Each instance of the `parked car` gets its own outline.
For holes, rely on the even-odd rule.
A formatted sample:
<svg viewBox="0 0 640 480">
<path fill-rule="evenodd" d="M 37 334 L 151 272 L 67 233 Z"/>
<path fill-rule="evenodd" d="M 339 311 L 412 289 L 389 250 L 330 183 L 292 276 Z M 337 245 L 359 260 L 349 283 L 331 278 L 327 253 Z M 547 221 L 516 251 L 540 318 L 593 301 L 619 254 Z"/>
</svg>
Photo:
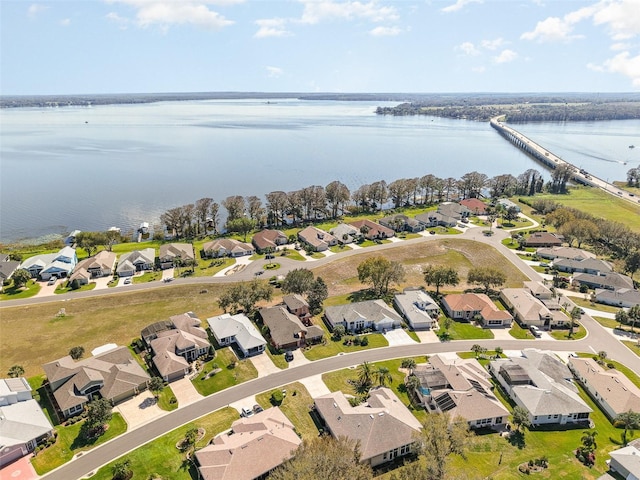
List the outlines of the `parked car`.
<svg viewBox="0 0 640 480">
<path fill-rule="evenodd" d="M 46 284 L 50 286 L 53 285 L 57 282 L 57 278 L 56 276 L 52 276 Z"/>
<path fill-rule="evenodd" d="M 163 281 L 166 283 L 173 281 L 173 278 L 171 277 L 166 277 L 168 278 L 164 278 Z"/>
<path fill-rule="evenodd" d="M 263 409 L 259 404 L 255 404 L 253 407 L 253 410 L 254 414 L 255 414 L 259 413 L 263 411 Z"/>
<path fill-rule="evenodd" d="M 537 338 L 541 337 L 541 334 L 540 330 L 537 326 L 533 325 L 529 327 L 529 328 L 532 334 Z"/>
<path fill-rule="evenodd" d="M 293 352 L 289 351 L 288 350 L 285 354 L 285 360 L 288 362 L 293 361 L 294 357 Z"/>
<path fill-rule="evenodd" d="M 131 278 L 127 278 L 124 280 L 124 284 L 128 284 L 127 285 L 132 283 L 132 282 Z"/>
<path fill-rule="evenodd" d="M 248 407 L 243 407 L 241 411 L 241 416 L 244 417 L 250 417 L 254 415 L 254 411 L 252 408 Z"/>
</svg>

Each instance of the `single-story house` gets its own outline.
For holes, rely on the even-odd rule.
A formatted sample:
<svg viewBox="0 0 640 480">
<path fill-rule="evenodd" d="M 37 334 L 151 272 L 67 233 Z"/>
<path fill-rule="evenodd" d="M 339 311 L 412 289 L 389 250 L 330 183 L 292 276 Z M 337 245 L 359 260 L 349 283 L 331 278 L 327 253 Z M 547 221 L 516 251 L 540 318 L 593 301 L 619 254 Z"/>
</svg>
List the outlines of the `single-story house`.
<svg viewBox="0 0 640 480">
<path fill-rule="evenodd" d="M 201 322 L 192 311 L 183 314 L 171 316 L 169 322 L 158 322 L 147 327 L 141 332 L 141 337 L 152 353 L 152 360 L 159 374 L 165 381 L 170 382 L 184 377 L 190 370 L 190 363 L 199 357 L 208 353 L 212 347 L 205 329 L 201 327 Z"/>
<path fill-rule="evenodd" d="M 507 210 L 510 208 L 515 208 L 518 213 L 519 213 L 521 212 L 521 208 L 515 203 L 510 200 L 505 198 L 502 198 L 497 200 L 497 204 L 501 205 Z"/>
<path fill-rule="evenodd" d="M 241 418 L 232 423 L 230 430 L 218 435 L 206 446 L 194 453 L 201 480 L 251 480 L 264 478 L 273 470 L 292 457 L 295 451 L 302 442 L 291 422 L 278 407 L 273 407 L 249 417 Z"/>
<path fill-rule="evenodd" d="M 328 232 L 332 235 L 337 239 L 339 243 L 344 244 L 349 244 L 354 242 L 360 235 L 360 231 L 351 225 L 344 223 L 340 223 Z"/>
<path fill-rule="evenodd" d="M 612 419 L 622 413 L 629 411 L 640 412 L 640 389 L 621 372 L 614 369 L 605 369 L 591 358 L 581 358 L 571 357 L 568 365 L 577 380 L 583 385 L 590 395 L 599 405 L 608 417 Z"/>
<path fill-rule="evenodd" d="M 330 247 L 338 244 L 338 240 L 332 235 L 314 226 L 309 226 L 298 232 L 298 237 L 301 242 L 309 246 L 313 251 L 320 252 L 327 250 Z"/>
<path fill-rule="evenodd" d="M 104 250 L 99 252 L 95 255 L 81 261 L 76 265 L 75 269 L 83 269 L 90 273 L 92 278 L 98 278 L 112 275 L 114 271 L 116 262 L 116 253 Z"/>
<path fill-rule="evenodd" d="M 373 240 L 380 240 L 393 237 L 395 234 L 394 230 L 367 219 L 350 222 L 349 224 L 358 230 L 366 239 Z M 363 235 L 363 230 L 367 231 Z"/>
<path fill-rule="evenodd" d="M 528 327 L 533 325 L 540 328 L 547 329 L 561 327 L 570 323 L 570 319 L 561 311 L 561 307 L 555 302 L 551 300 L 543 299 L 547 304 L 532 295 L 528 289 L 518 288 L 503 288 L 500 293 L 500 298 L 522 326 Z"/>
<path fill-rule="evenodd" d="M 265 229 L 255 234 L 252 239 L 252 244 L 260 254 L 261 253 L 268 249 L 275 250 L 279 246 L 287 244 L 288 240 L 287 236 L 280 230 L 275 230 Z"/>
<path fill-rule="evenodd" d="M 612 265 L 608 262 L 602 260 L 589 258 L 589 259 L 576 260 L 570 259 L 558 259 L 554 260 L 553 265 L 558 271 L 573 273 L 587 273 L 596 275 L 605 274 L 612 271 Z"/>
<path fill-rule="evenodd" d="M 155 249 L 150 247 L 142 250 L 136 250 L 124 254 L 119 257 L 118 265 L 116 271 L 120 277 L 133 276 L 136 272 L 143 271 L 153 270 L 155 266 Z"/>
<path fill-rule="evenodd" d="M 72 273 L 69 278 L 69 282 L 75 282 L 79 285 L 87 285 L 91 281 L 92 277 L 91 273 L 84 268 L 80 268 L 76 267 Z"/>
<path fill-rule="evenodd" d="M 332 330 L 337 325 L 343 325 L 347 331 L 356 332 L 369 328 L 379 331 L 389 330 L 400 327 L 403 319 L 392 309 L 386 305 L 383 301 L 378 299 L 359 302 L 336 306 L 330 306 L 325 309 L 325 318 Z"/>
<path fill-rule="evenodd" d="M 249 255 L 253 255 L 255 252 L 255 248 L 251 245 L 234 239 L 223 238 L 205 243 L 203 246 L 201 254 L 202 258 L 213 258 L 229 256 L 230 257 L 237 257 Z"/>
<path fill-rule="evenodd" d="M 560 361 L 553 353 L 536 349 L 526 349 L 522 351 L 523 356 L 497 359 L 490 362 L 489 370 L 515 403 L 527 411 L 532 425 L 553 424 L 563 425 L 569 423 L 586 422 L 592 410 L 579 395 L 577 386 L 573 382 L 571 373 L 565 364 Z"/>
<path fill-rule="evenodd" d="M 468 199 L 464 199 L 459 202 L 462 206 L 466 207 L 469 211 L 473 213 L 473 215 L 487 215 L 487 204 L 486 204 L 477 198 L 470 198 Z"/>
<path fill-rule="evenodd" d="M 601 289 L 595 289 L 595 302 L 620 307 L 630 307 L 640 304 L 640 291 L 638 290 L 626 288 L 622 288 L 617 290 Z"/>
<path fill-rule="evenodd" d="M 401 232 L 406 231 L 414 233 L 423 231 L 425 227 L 422 223 L 415 219 L 402 214 L 393 214 L 379 219 L 380 224 L 397 232 Z"/>
<path fill-rule="evenodd" d="M 417 330 L 424 330 L 437 329 L 438 325 L 437 320 L 440 313 L 440 308 L 436 302 L 422 289 L 405 289 L 403 293 L 394 295 L 394 304 L 396 308 L 403 316 L 412 329 Z"/>
<path fill-rule="evenodd" d="M 456 226 L 458 221 L 456 218 L 446 215 L 444 215 L 436 211 L 430 211 L 425 213 L 419 214 L 415 216 L 415 219 L 424 225 L 425 228 L 431 228 L 439 226 L 448 227 L 452 227 Z"/>
<path fill-rule="evenodd" d="M 369 396 L 366 402 L 355 407 L 351 406 L 346 396 L 339 391 L 318 397 L 314 399 L 316 410 L 323 420 L 328 430 L 334 438 L 345 437 L 359 443 L 360 462 L 368 464 L 374 467 L 406 455 L 413 451 L 416 435 L 421 429 L 421 424 L 390 389 L 383 387 L 379 387 L 370 391 Z"/>
<path fill-rule="evenodd" d="M 160 268 L 163 269 L 173 268 L 177 260 L 180 264 L 180 266 L 191 265 L 195 264 L 195 256 L 193 246 L 191 243 L 169 243 L 167 244 L 161 244 L 159 252 L 159 258 Z"/>
<path fill-rule="evenodd" d="M 9 255 L 2 255 L 2 259 L 0 259 L 0 286 L 4 282 L 10 279 L 14 272 L 18 269 L 20 265 L 19 261 L 10 260 Z"/>
<path fill-rule="evenodd" d="M 53 427 L 38 403 L 32 396 L 32 389 L 24 377 L 0 379 L 0 468 L 34 451 L 38 444 L 52 436 L 54 431 Z"/>
<path fill-rule="evenodd" d="M 297 316 L 306 326 L 309 319 L 310 315 L 311 316 L 309 303 L 299 294 L 289 294 L 283 296 L 283 302 L 289 312 Z"/>
<path fill-rule="evenodd" d="M 525 288 L 536 298 L 540 300 L 549 300 L 553 298 L 553 293 L 550 288 L 549 288 L 540 282 L 534 281 L 527 281 L 523 283 Z"/>
<path fill-rule="evenodd" d="M 127 347 L 121 346 L 76 362 L 68 355 L 59 359 L 43 365 L 53 396 L 64 419 L 81 413 L 85 405 L 97 395 L 110 401 L 114 404 L 126 400 L 147 388 L 150 377 L 133 357 Z"/>
<path fill-rule="evenodd" d="M 523 246 L 528 247 L 546 247 L 561 246 L 563 242 L 563 238 L 554 234 L 547 232 L 536 232 L 531 234 L 523 240 L 521 242 Z"/>
<path fill-rule="evenodd" d="M 219 345 L 224 346 L 228 346 L 234 344 L 239 348 L 244 357 L 260 354 L 265 350 L 267 342 L 246 315 L 242 314 L 231 315 L 225 312 L 224 314 L 206 319 L 211 331 Z"/>
<path fill-rule="evenodd" d="M 468 293 L 464 294 L 451 294 L 443 297 L 442 304 L 448 316 L 454 319 L 461 319 L 467 321 L 472 321 L 478 319 L 481 324 L 485 327 L 510 327 L 513 321 L 513 317 L 509 312 L 498 309 L 488 296 L 484 294 Z"/>
<path fill-rule="evenodd" d="M 633 289 L 634 287 L 633 280 L 628 276 L 614 272 L 607 272 L 609 273 L 597 275 L 586 273 L 579 273 L 573 276 L 573 285 L 586 285 L 590 288 L 595 289 L 601 288 L 602 289 L 617 290 L 623 288 Z"/>
<path fill-rule="evenodd" d="M 78 262 L 76 252 L 74 248 L 67 246 L 56 253 L 36 255 L 28 258 L 21 263 L 20 268 L 25 269 L 29 272 L 32 278 L 39 278 L 42 280 L 48 280 L 53 276 L 60 278 L 64 278 L 68 277 L 75 267 Z"/>
<path fill-rule="evenodd" d="M 607 461 L 610 471 L 617 473 L 620 477 L 626 480 L 636 480 L 640 479 L 640 443 L 636 440 L 621 448 L 610 452 L 609 451 L 610 460 Z M 610 476 L 607 478 L 614 478 Z"/>
<path fill-rule="evenodd" d="M 505 426 L 510 413 L 493 393 L 493 386 L 490 380 L 490 376 L 477 360 L 473 359 L 450 358 L 436 354 L 430 357 L 428 363 L 416 365 L 411 373 L 420 380 L 420 386 L 414 390 L 417 400 L 429 411 L 448 412 L 451 418 L 460 417 L 466 419 L 471 428 L 491 427 L 498 428 Z"/>
<path fill-rule="evenodd" d="M 437 212 L 438 213 L 446 217 L 450 217 L 454 218 L 458 221 L 468 218 L 472 211 L 465 206 L 459 203 L 453 202 L 443 202 L 438 205 Z"/>
<path fill-rule="evenodd" d="M 273 346 L 278 349 L 293 349 L 304 346 L 309 343 L 317 343 L 322 340 L 324 333 L 323 329 L 315 325 L 307 326 L 303 325 L 299 318 L 295 315 L 291 313 L 283 306 L 276 306 L 258 310 L 264 324 L 269 328 L 269 333 Z"/>
<path fill-rule="evenodd" d="M 550 260 L 560 259 L 583 260 L 591 258 L 591 259 L 595 259 L 596 255 L 581 249 L 570 247 L 557 246 L 555 247 L 541 248 L 537 249 L 536 254 L 538 257 Z"/>
</svg>

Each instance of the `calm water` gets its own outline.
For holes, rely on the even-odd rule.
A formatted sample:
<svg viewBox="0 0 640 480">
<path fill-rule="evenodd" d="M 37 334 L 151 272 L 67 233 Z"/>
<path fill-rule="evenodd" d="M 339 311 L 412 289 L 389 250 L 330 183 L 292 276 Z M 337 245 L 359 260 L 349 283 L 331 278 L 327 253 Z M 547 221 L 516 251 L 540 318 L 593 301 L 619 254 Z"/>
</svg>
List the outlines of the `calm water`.
<svg viewBox="0 0 640 480">
<path fill-rule="evenodd" d="M 476 170 L 491 176 L 506 173 L 517 175 L 529 168 L 543 169 L 503 139 L 488 124 L 426 117 L 384 117 L 373 114 L 380 102 L 332 102 L 281 100 L 274 102 L 237 100 L 181 102 L 50 109 L 5 109 L 0 112 L 1 204 L 0 239 L 5 242 L 74 230 L 103 230 L 116 225 L 125 232 L 148 220 L 152 225 L 163 211 L 208 196 L 219 202 L 229 195 L 262 195 L 273 190 L 289 191 L 311 185 L 325 185 L 338 178 L 353 191 L 364 183 L 433 174 L 446 179 Z M 606 179 L 625 179 L 627 169 L 637 165 L 640 158 L 640 121 L 553 125 L 527 125 L 516 127 L 564 158 Z M 639 148 L 628 149 L 634 142 Z"/>
</svg>

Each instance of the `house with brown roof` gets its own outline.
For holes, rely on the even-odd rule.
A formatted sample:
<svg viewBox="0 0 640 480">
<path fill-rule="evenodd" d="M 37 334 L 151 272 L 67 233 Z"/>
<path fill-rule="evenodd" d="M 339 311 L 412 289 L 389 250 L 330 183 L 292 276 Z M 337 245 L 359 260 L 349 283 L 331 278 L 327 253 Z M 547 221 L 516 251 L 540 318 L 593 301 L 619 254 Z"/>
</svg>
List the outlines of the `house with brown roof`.
<svg viewBox="0 0 640 480">
<path fill-rule="evenodd" d="M 205 329 L 201 327 L 201 320 L 197 318 L 193 312 L 188 312 L 183 314 L 171 316 L 169 321 L 155 323 L 145 328 L 141 333 L 143 340 L 152 353 L 152 360 L 159 374 L 165 381 L 170 382 L 184 377 L 191 369 L 190 364 L 199 357 L 208 354 L 212 347 Z"/>
<path fill-rule="evenodd" d="M 312 251 L 319 252 L 325 251 L 330 247 L 338 244 L 338 240 L 331 234 L 313 226 L 309 226 L 298 232 L 298 239 L 303 243 L 310 247 Z"/>
<path fill-rule="evenodd" d="M 316 410 L 322 418 L 328 430 L 335 438 L 344 437 L 359 443 L 360 461 L 374 467 L 406 455 L 413 451 L 416 433 L 420 431 L 422 427 L 420 423 L 399 399 L 391 389 L 384 387 L 379 387 L 370 391 L 369 397 L 366 402 L 355 407 L 351 406 L 346 396 L 339 391 L 318 397 L 314 399 Z"/>
<path fill-rule="evenodd" d="M 412 372 L 420 381 L 420 386 L 414 390 L 417 400 L 429 411 L 448 412 L 451 418 L 460 417 L 466 420 L 471 428 L 487 427 L 498 428 L 505 426 L 510 413 L 493 393 L 493 386 L 490 380 L 490 376 L 477 360 L 471 359 L 452 358 L 437 354 L 429 357 L 429 363 L 416 365 Z"/>
<path fill-rule="evenodd" d="M 443 306 L 449 317 L 466 321 L 472 321 L 477 318 L 484 327 L 511 327 L 513 320 L 512 315 L 505 311 L 498 309 L 488 296 L 484 294 L 467 293 L 465 294 L 451 294 L 444 297 L 442 301 Z"/>
<path fill-rule="evenodd" d="M 579 395 L 577 386 L 573 382 L 573 377 L 567 366 L 558 359 L 553 352 L 531 349 L 524 349 L 521 356 L 497 359 L 490 362 L 489 370 L 512 400 L 527 411 L 532 425 L 553 424 L 561 425 L 586 422 L 592 410 Z"/>
<path fill-rule="evenodd" d="M 282 231 L 278 230 L 265 229 L 255 234 L 252 239 L 252 244 L 260 254 L 261 253 L 268 249 L 275 250 L 279 246 L 284 245 L 288 243 L 288 238 Z"/>
<path fill-rule="evenodd" d="M 122 346 L 76 362 L 68 355 L 42 366 L 49 382 L 49 387 L 64 419 L 81 413 L 85 405 L 97 395 L 116 404 L 129 398 L 146 389 L 150 377 L 132 356 L 127 347 Z"/>
<path fill-rule="evenodd" d="M 309 325 L 309 319 L 311 315 L 309 303 L 299 294 L 289 294 L 283 296 L 283 302 L 289 312 L 297 316 L 305 325 Z"/>
<path fill-rule="evenodd" d="M 394 236 L 395 234 L 394 230 L 367 219 L 353 221 L 348 224 L 354 227 L 361 233 L 365 230 L 367 231 L 363 235 L 365 239 L 372 240 L 380 240 L 390 238 Z"/>
<path fill-rule="evenodd" d="M 299 347 L 303 347 L 307 344 L 318 343 L 323 339 L 324 332 L 321 328 L 315 325 L 305 326 L 297 316 L 291 313 L 284 306 L 276 306 L 258 310 L 264 324 L 269 328 L 269 334 L 271 342 L 276 349 L 294 349 Z"/>
<path fill-rule="evenodd" d="M 459 202 L 461 205 L 465 207 L 471 212 L 475 215 L 486 215 L 487 211 L 487 204 L 486 204 L 477 198 L 471 198 L 467 199 L 464 199 Z"/>
<path fill-rule="evenodd" d="M 79 285 L 88 285 L 92 278 L 91 272 L 90 274 L 85 268 L 75 268 L 73 273 L 69 276 L 69 282 L 75 282 Z"/>
<path fill-rule="evenodd" d="M 226 238 L 221 238 L 210 242 L 206 242 L 203 246 L 201 253 L 202 258 L 237 257 L 248 255 L 253 255 L 255 251 L 254 247 L 251 245 L 234 239 Z"/>
<path fill-rule="evenodd" d="M 174 268 L 175 262 L 179 262 L 181 266 L 193 265 L 195 261 L 195 257 L 193 245 L 189 243 L 170 243 L 166 244 L 161 244 L 159 251 L 159 255 L 160 269 Z"/>
<path fill-rule="evenodd" d="M 217 436 L 205 447 L 195 452 L 196 463 L 202 480 L 251 480 L 264 478 L 274 469 L 291 458 L 302 441 L 295 431 L 294 426 L 278 407 L 273 407 L 252 416 L 239 419 L 233 423 L 230 430 Z"/>
<path fill-rule="evenodd" d="M 611 420 L 621 413 L 629 411 L 640 412 L 640 389 L 621 372 L 614 369 L 605 369 L 591 358 L 581 358 L 571 357 L 568 365 L 574 376 L 584 387 Z"/>
<path fill-rule="evenodd" d="M 563 238 L 551 233 L 547 232 L 535 232 L 521 241 L 522 245 L 526 247 L 546 247 L 561 246 L 563 242 Z"/>
</svg>

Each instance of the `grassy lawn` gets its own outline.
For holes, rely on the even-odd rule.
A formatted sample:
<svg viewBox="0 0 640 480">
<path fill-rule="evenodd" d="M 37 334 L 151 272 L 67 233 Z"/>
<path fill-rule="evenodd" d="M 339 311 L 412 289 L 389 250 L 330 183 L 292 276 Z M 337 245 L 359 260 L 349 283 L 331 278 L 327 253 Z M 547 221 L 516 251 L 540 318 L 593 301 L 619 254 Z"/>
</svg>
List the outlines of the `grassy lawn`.
<svg viewBox="0 0 640 480">
<path fill-rule="evenodd" d="M 214 275 L 225 268 L 229 267 L 235 264 L 236 260 L 234 258 L 226 257 L 225 258 L 215 259 L 204 259 L 199 261 L 198 265 L 195 269 L 194 276 L 197 277 L 205 277 Z"/>
<path fill-rule="evenodd" d="M 0 295 L 0 300 L 4 300 L 19 299 L 29 298 L 34 296 L 40 291 L 41 287 L 35 280 L 29 280 L 25 286 L 20 288 L 16 288 L 13 285 L 3 288 L 3 291 Z"/>
<path fill-rule="evenodd" d="M 599 304 L 595 304 L 581 297 L 569 296 L 570 300 L 580 307 L 587 308 L 609 313 L 615 313 L 620 309 L 614 306 Z"/>
<path fill-rule="evenodd" d="M 190 462 L 185 462 L 185 455 L 176 448 L 176 444 L 183 439 L 187 431 L 192 428 L 203 428 L 206 432 L 203 438 L 197 442 L 196 447 L 201 448 L 207 445 L 214 436 L 229 429 L 232 423 L 240 417 L 234 408 L 226 407 L 170 432 L 150 443 L 138 448 L 127 454 L 119 460 L 128 459 L 131 463 L 130 467 L 134 474 L 134 479 L 161 478 L 175 480 L 191 480 L 198 477 L 197 471 Z M 91 478 L 97 480 L 112 480 L 112 468 L 116 461 L 104 466 Z"/>
<path fill-rule="evenodd" d="M 569 333 L 569 329 L 554 329 L 549 332 L 551 337 L 557 340 L 577 340 L 586 337 L 586 329 L 581 325 L 578 326 L 574 327 L 574 331 L 573 335 L 570 339 L 568 335 Z"/>
<path fill-rule="evenodd" d="M 533 334 L 527 329 L 522 328 L 518 323 L 514 321 L 512 327 L 509 331 L 509 334 L 513 337 L 517 339 L 529 339 L 527 340 L 534 339 Z"/>
<path fill-rule="evenodd" d="M 96 282 L 90 282 L 85 285 L 83 285 L 76 289 L 71 288 L 70 285 L 71 282 L 67 281 L 62 283 L 57 286 L 54 292 L 56 294 L 62 294 L 71 292 L 75 292 L 88 291 L 93 290 L 96 286 Z"/>
<path fill-rule="evenodd" d="M 448 331 L 449 335 L 449 340 L 488 339 L 494 338 L 493 332 L 489 329 L 480 328 L 470 323 L 468 323 L 453 321 Z M 443 332 L 444 328 L 442 328 L 436 332 L 439 336 Z M 441 326 L 444 322 L 439 322 Z"/>
<path fill-rule="evenodd" d="M 204 365 L 203 370 L 192 382 L 197 390 L 201 395 L 206 396 L 216 392 L 241 383 L 251 379 L 257 378 L 258 374 L 253 364 L 249 359 L 238 360 L 231 348 L 227 347 L 222 349 L 216 350 L 216 354 L 215 358 Z M 221 371 L 207 378 L 207 373 L 210 373 L 214 368 L 215 363 Z"/>
<path fill-rule="evenodd" d="M 387 367 L 392 377 L 392 382 L 388 386 L 408 408 L 409 408 L 419 421 L 423 421 L 427 414 L 422 407 L 413 407 L 410 402 L 407 392 L 404 386 L 405 373 L 399 370 L 403 359 L 396 359 L 382 362 L 377 362 L 372 364 L 372 370 L 374 371 L 378 368 L 383 367 Z M 340 391 L 349 395 L 355 395 L 355 391 L 348 381 L 357 379 L 358 372 L 357 368 L 349 368 L 323 374 L 322 378 L 327 387 L 333 392 Z M 426 362 L 426 357 L 412 357 L 417 364 Z"/>
<path fill-rule="evenodd" d="M 148 241 L 146 242 L 131 242 L 121 243 L 117 244 L 112 247 L 112 251 L 120 255 L 124 253 L 129 253 L 136 250 L 142 250 L 148 248 L 154 248 L 156 251 L 156 255 L 158 254 L 159 248 L 162 242 L 158 241 Z"/>
<path fill-rule="evenodd" d="M 162 276 L 162 271 L 148 271 L 139 276 L 134 276 L 132 280 L 133 284 L 138 284 L 161 280 Z"/>
<path fill-rule="evenodd" d="M 342 352 L 346 353 L 368 349 L 389 346 L 386 338 L 380 333 L 365 334 L 369 342 L 367 346 L 345 345 L 343 343 L 344 339 L 354 337 L 351 335 L 347 335 L 341 340 L 337 341 L 333 341 L 329 332 L 323 321 L 318 321 L 314 323 L 321 327 L 325 332 L 325 338 L 324 342 L 304 349 L 303 352 L 306 358 L 310 360 L 316 360 L 329 357 L 334 356 Z"/>
<path fill-rule="evenodd" d="M 421 341 L 416 332 L 408 328 L 404 328 L 405 332 L 417 343 L 421 343 Z"/>
<path fill-rule="evenodd" d="M 312 398 L 304 386 L 298 382 L 286 385 L 281 389 L 286 390 L 286 394 L 280 408 L 293 424 L 297 433 L 306 441 L 318 436 L 319 432 L 310 414 L 310 407 L 314 403 Z M 270 402 L 271 391 L 256 395 L 256 401 L 265 409 L 270 408 L 273 406 Z"/>
<path fill-rule="evenodd" d="M 640 344 L 636 341 L 622 340 L 622 343 L 625 345 L 638 356 L 640 356 Z"/>
<path fill-rule="evenodd" d="M 103 435 L 93 441 L 89 442 L 79 435 L 83 421 L 69 426 L 59 426 L 55 428 L 58 434 L 55 444 L 40 452 L 32 459 L 32 463 L 37 473 L 41 475 L 54 469 L 69 461 L 73 456 L 82 451 L 86 451 L 111 439 L 125 432 L 127 428 L 126 423 L 123 418 L 119 413 L 114 413 L 107 430 Z"/>
<path fill-rule="evenodd" d="M 158 397 L 158 406 L 163 410 L 167 411 L 171 411 L 177 409 L 179 405 L 175 396 L 170 386 L 166 385 L 160 393 Z"/>
<path fill-rule="evenodd" d="M 617 328 L 620 324 L 614 319 L 597 316 L 596 316 L 591 317 L 604 327 L 609 328 Z"/>
<path fill-rule="evenodd" d="M 289 363 L 284 359 L 284 353 L 277 353 L 277 352 L 270 343 L 265 351 L 265 352 L 277 367 L 281 369 L 286 369 L 289 367 Z"/>
<path fill-rule="evenodd" d="M 506 222 L 506 221 L 501 224 L 504 230 L 510 231 L 508 230 L 519 229 L 529 227 L 533 225 L 531 221 L 527 219 L 518 217 L 519 218 L 511 222 Z"/>
<path fill-rule="evenodd" d="M 349 245 L 339 244 L 329 248 L 330 251 L 334 253 L 339 253 L 345 251 L 351 250 L 352 249 Z"/>
</svg>

